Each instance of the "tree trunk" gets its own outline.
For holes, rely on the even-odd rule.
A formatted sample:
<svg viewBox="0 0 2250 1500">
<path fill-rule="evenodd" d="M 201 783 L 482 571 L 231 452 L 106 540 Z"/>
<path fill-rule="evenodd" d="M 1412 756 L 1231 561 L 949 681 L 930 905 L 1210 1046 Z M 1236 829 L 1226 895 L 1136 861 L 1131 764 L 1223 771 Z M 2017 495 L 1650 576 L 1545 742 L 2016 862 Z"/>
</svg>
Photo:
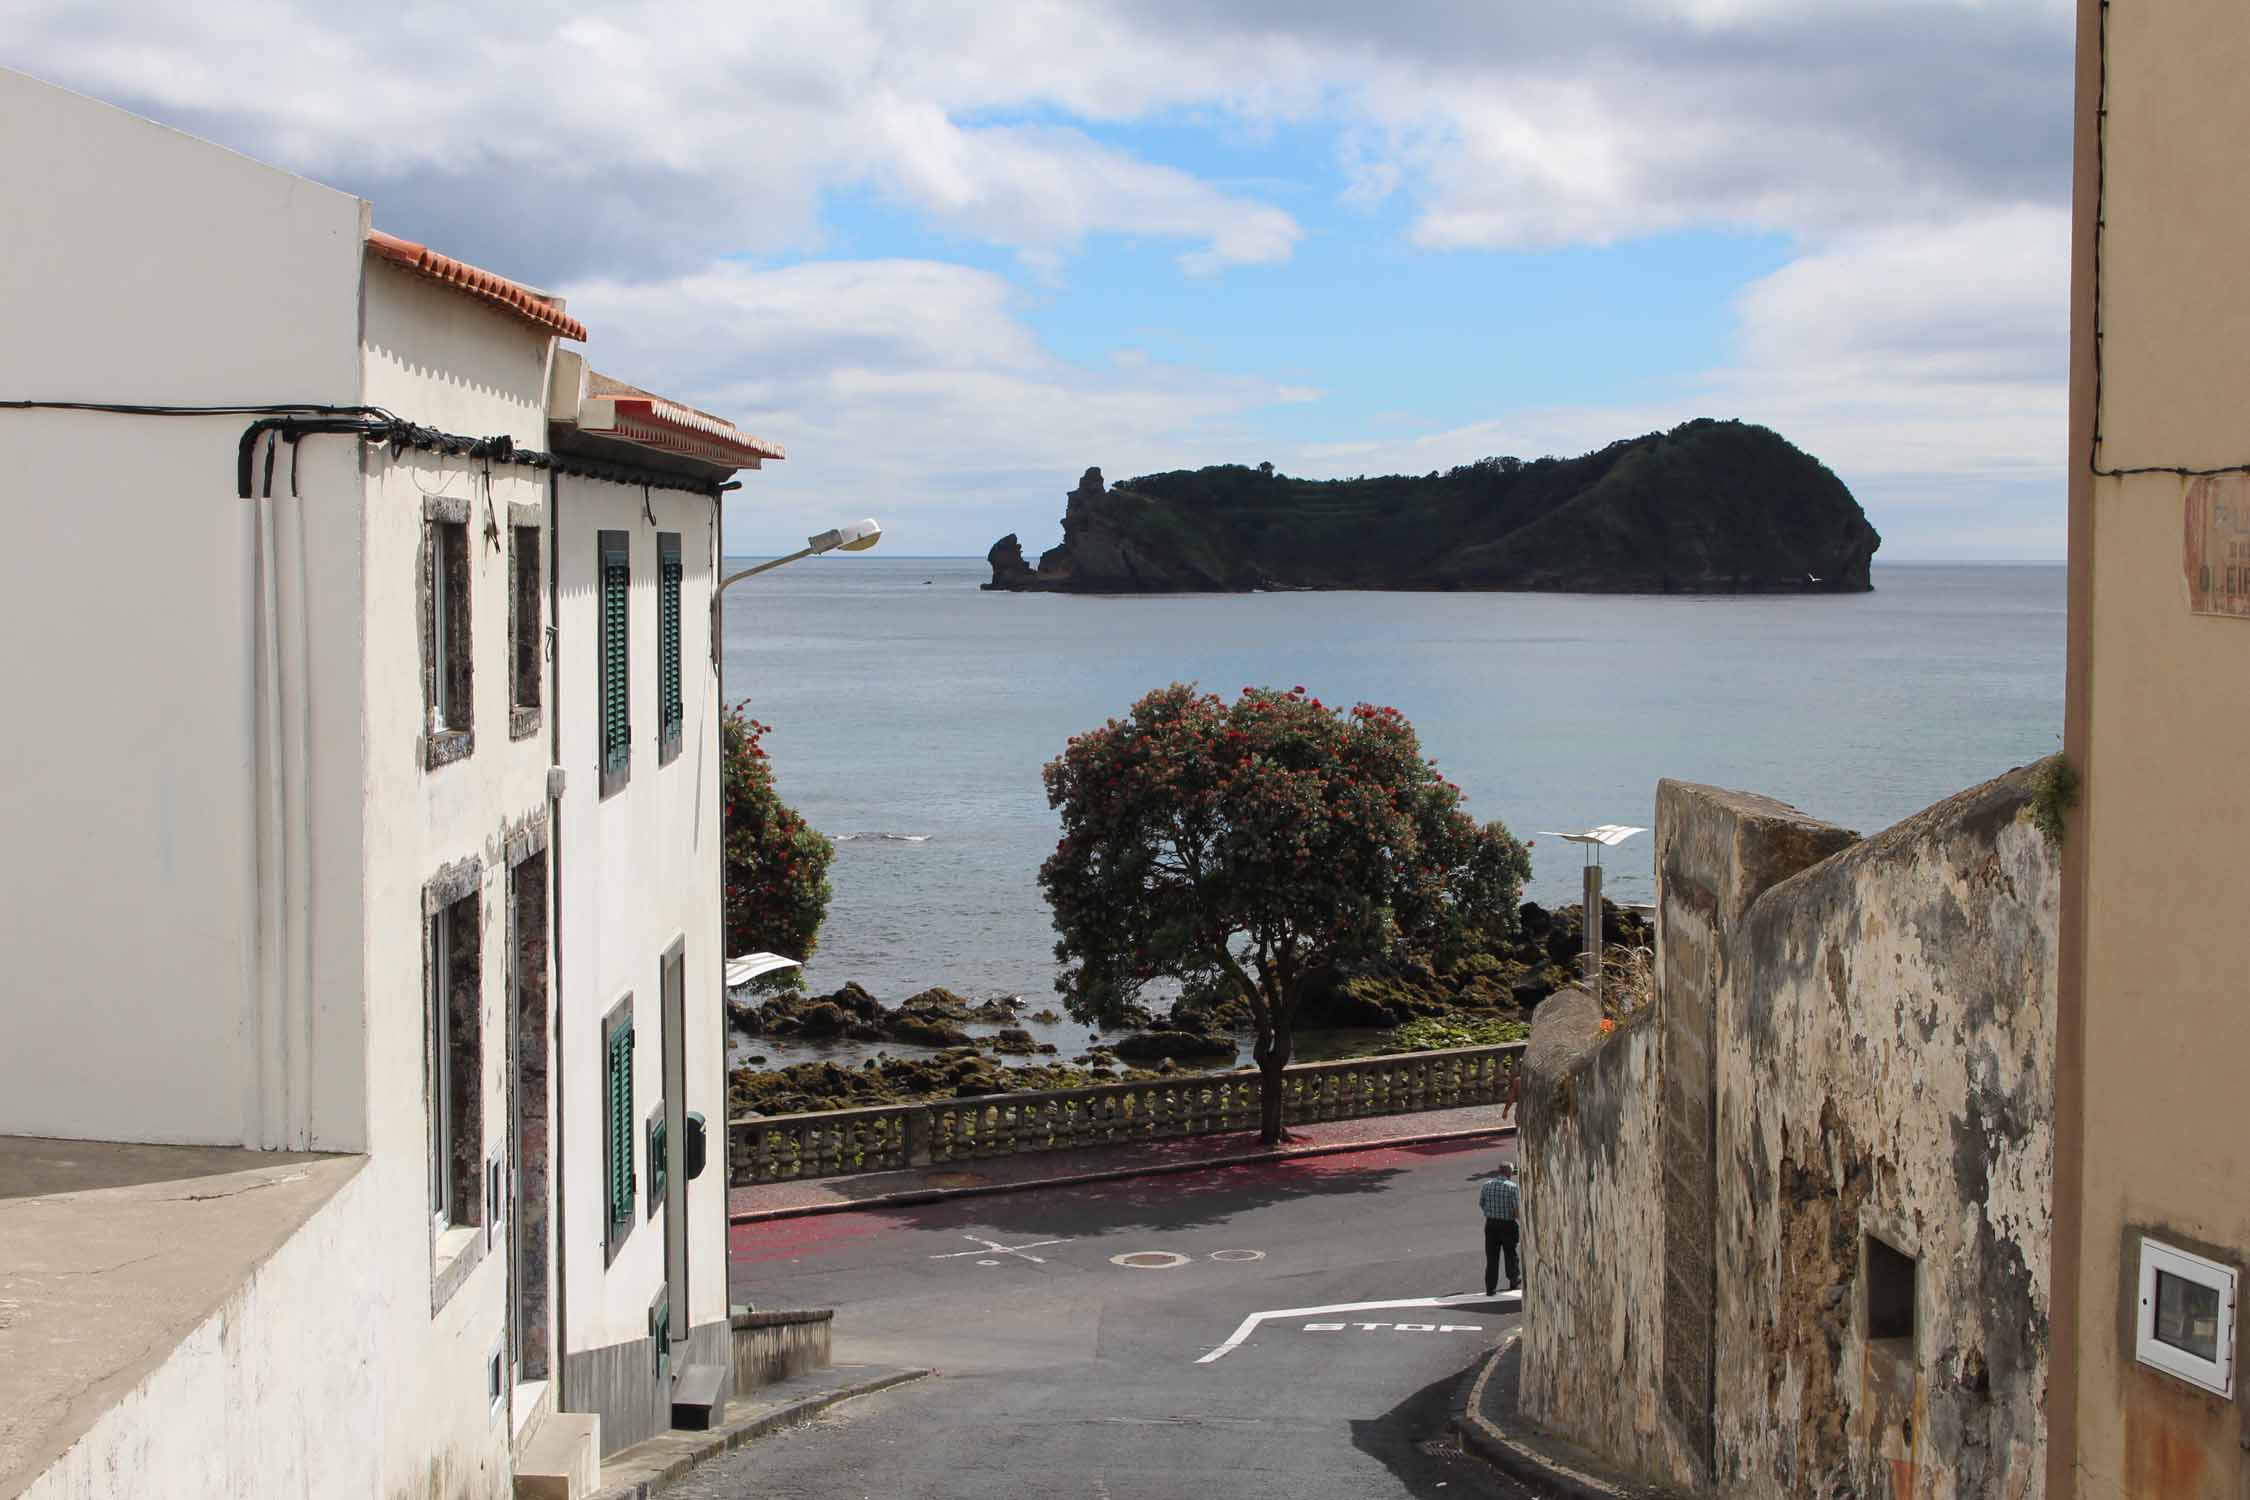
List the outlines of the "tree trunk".
<svg viewBox="0 0 2250 1500">
<path fill-rule="evenodd" d="M 1291 1037 L 1285 1032 L 1276 1035 L 1261 1035 L 1254 1044 L 1253 1055 L 1261 1074 L 1261 1143 L 1270 1146 L 1280 1142 L 1284 1129 L 1284 1073 L 1291 1056 Z"/>
</svg>

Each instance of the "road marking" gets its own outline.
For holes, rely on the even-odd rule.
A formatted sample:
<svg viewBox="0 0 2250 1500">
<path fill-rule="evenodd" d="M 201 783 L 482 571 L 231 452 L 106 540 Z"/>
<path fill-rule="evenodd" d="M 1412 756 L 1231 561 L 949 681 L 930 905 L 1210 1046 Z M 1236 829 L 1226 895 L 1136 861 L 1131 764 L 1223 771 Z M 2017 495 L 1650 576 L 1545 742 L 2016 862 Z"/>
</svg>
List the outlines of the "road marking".
<svg viewBox="0 0 2250 1500">
<path fill-rule="evenodd" d="M 1258 1250 L 1238 1249 L 1230 1249 L 1210 1252 L 1209 1259 L 1222 1262 L 1250 1262 L 1263 1259 L 1266 1253 Z"/>
<path fill-rule="evenodd" d="M 940 1259 L 995 1255 L 1012 1255 L 1034 1264 L 1045 1264 L 1044 1258 L 1024 1253 L 1032 1249 L 1069 1242 L 1067 1238 L 1050 1239 L 1015 1247 L 1009 1247 L 978 1236 L 964 1234 L 962 1237 L 973 1241 L 982 1248 L 934 1255 L 929 1258 Z M 992 1260 L 978 1260 L 979 1265 L 999 1264 Z"/>
<path fill-rule="evenodd" d="M 1521 1304 L 1521 1292 L 1515 1292 L 1489 1298 L 1483 1294 L 1458 1294 L 1447 1296 L 1386 1300 L 1319 1306 L 1268 1310 L 1249 1314 L 1225 1341 L 1198 1359 L 1197 1364 L 1214 1362 L 1239 1347 L 1259 1324 L 1274 1319 L 1316 1317 L 1329 1314 L 1402 1308 L 1438 1308 L 1462 1302 L 1497 1301 L 1512 1296 Z"/>
<path fill-rule="evenodd" d="M 1169 1269 L 1189 1263 L 1190 1257 L 1176 1252 L 1162 1251 L 1128 1252 L 1111 1257 L 1111 1263 L 1123 1267 L 1137 1269 Z"/>
</svg>

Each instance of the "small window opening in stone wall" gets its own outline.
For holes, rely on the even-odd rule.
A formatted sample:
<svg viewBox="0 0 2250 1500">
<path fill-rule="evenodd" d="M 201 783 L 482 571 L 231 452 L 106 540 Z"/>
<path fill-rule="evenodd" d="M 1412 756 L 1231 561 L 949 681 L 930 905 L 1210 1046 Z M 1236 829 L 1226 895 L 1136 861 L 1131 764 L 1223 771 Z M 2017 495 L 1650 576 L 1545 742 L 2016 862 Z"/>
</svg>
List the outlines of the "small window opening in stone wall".
<svg viewBox="0 0 2250 1500">
<path fill-rule="evenodd" d="M 431 1208 L 437 1231 L 483 1223 L 484 1165 L 482 1121 L 482 1066 L 479 899 L 473 891 L 443 908 L 429 919 L 428 1076 Z"/>
<path fill-rule="evenodd" d="M 541 702 L 541 659 L 542 629 L 540 555 L 540 532 L 534 527 L 518 526 L 512 528 L 512 707 L 537 709 Z"/>
<path fill-rule="evenodd" d="M 1870 1341 L 1894 1344 L 1911 1355 L 1916 1329 L 1916 1305 L 1918 1266 L 1916 1259 L 1897 1250 L 1873 1234 L 1865 1235 L 1865 1262 L 1864 1277 L 1867 1337 Z"/>
<path fill-rule="evenodd" d="M 430 523 L 431 609 L 431 641 L 429 693 L 432 732 L 471 730 L 472 726 L 470 575 L 467 525 L 435 520 Z"/>
</svg>

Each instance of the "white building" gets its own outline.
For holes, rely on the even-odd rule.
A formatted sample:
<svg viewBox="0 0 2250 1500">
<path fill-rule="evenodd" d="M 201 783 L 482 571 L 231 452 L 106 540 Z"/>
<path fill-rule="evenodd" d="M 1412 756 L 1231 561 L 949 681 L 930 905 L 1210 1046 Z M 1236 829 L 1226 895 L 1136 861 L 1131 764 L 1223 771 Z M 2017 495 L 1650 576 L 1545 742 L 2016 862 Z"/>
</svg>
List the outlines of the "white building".
<svg viewBox="0 0 2250 1500">
<path fill-rule="evenodd" d="M 0 139 L 40 142 L 0 168 L 9 247 L 0 257 L 0 462 L 13 534 L 0 555 L 10 637 L 0 673 L 15 732 L 0 737 L 0 988 L 11 1044 L 0 1048 L 0 1496 L 504 1496 L 532 1444 L 586 1481 L 593 1459 L 668 1427 L 671 1378 L 688 1362 L 725 1363 L 726 1303 L 717 672 L 710 638 L 722 484 L 778 451 L 714 419 L 592 374 L 556 341 L 588 337 L 556 299 L 371 229 L 367 203 L 2 69 Z M 708 1163 L 690 1180 L 699 1116 L 709 1120 Z"/>
</svg>

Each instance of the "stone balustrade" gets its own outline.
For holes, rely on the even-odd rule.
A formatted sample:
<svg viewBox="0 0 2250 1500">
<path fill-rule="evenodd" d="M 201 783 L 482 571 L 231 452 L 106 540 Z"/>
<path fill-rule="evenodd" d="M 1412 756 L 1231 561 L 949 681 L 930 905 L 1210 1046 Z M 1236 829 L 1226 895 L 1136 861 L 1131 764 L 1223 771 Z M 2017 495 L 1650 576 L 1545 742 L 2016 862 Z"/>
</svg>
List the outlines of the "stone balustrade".
<svg viewBox="0 0 2250 1500">
<path fill-rule="evenodd" d="M 959 1162 L 1014 1154 L 1253 1129 L 1259 1124 L 1263 1080 L 1254 1069 L 1048 1090 L 730 1120 L 730 1172 L 735 1186 Z M 1294 1065 L 1284 1071 L 1284 1119 L 1289 1125 L 1506 1102 L 1524 1044 L 1511 1043 Z"/>
</svg>

